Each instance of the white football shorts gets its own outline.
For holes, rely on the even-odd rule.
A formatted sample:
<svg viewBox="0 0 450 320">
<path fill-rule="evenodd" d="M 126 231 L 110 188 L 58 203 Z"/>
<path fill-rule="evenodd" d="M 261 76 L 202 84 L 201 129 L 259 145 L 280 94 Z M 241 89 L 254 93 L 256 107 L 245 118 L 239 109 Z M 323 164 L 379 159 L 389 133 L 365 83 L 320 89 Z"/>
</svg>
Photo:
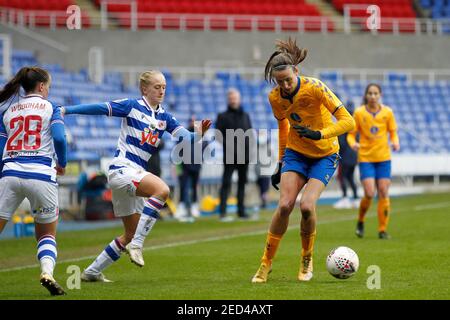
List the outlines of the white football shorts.
<svg viewBox="0 0 450 320">
<path fill-rule="evenodd" d="M 9 221 L 14 213 L 25 198 L 29 200 L 32 212 L 31 213 L 36 223 L 45 224 L 51 223 L 57 220 L 59 215 L 58 196 L 58 190 L 56 184 L 49 182 L 32 179 L 25 179 L 11 176 L 7 176 L 0 179 L 0 218 Z"/>
<path fill-rule="evenodd" d="M 136 196 L 137 187 L 141 180 L 150 173 L 142 169 L 138 169 L 131 167 L 117 165 L 117 169 L 110 169 L 108 173 L 108 179 L 109 185 L 112 191 L 112 200 L 115 216 L 119 217 L 128 216 L 137 213 L 142 214 L 145 202 L 145 198 L 143 197 Z"/>
</svg>

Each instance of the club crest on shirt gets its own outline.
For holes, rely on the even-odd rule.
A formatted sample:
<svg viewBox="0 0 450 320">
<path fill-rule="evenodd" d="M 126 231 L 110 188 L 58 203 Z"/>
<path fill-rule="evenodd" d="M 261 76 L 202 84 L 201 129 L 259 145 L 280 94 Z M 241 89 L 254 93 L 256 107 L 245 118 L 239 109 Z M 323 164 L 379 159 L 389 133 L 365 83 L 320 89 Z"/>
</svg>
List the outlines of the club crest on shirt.
<svg viewBox="0 0 450 320">
<path fill-rule="evenodd" d="M 290 117 L 293 121 L 301 122 L 302 120 L 300 116 L 296 113 L 292 113 L 291 112 Z"/>
<path fill-rule="evenodd" d="M 378 127 L 374 126 L 373 125 L 370 129 L 370 132 L 375 135 L 376 134 L 378 133 L 379 129 Z"/>
<path fill-rule="evenodd" d="M 166 129 L 167 125 L 166 121 L 160 120 L 159 120 L 157 124 L 157 128 L 160 130 L 164 130 Z"/>
</svg>

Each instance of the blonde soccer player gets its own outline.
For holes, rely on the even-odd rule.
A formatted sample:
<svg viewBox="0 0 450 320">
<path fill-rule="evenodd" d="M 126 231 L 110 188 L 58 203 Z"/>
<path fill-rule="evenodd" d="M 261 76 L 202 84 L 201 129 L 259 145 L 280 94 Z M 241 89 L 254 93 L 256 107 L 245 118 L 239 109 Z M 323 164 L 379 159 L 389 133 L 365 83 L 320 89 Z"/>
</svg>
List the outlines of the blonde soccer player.
<svg viewBox="0 0 450 320">
<path fill-rule="evenodd" d="M 211 124 L 211 120 L 202 120 L 201 124 L 193 134 L 180 125 L 178 121 L 169 113 L 165 111 L 162 105 L 165 96 L 166 82 L 164 75 L 159 70 L 151 70 L 140 74 L 140 90 L 143 97 L 136 99 L 125 99 L 102 103 L 71 106 L 63 108 L 65 114 L 105 115 L 123 118 L 116 152 L 112 161 L 109 166 L 108 179 L 112 192 L 113 209 L 116 216 L 121 218 L 124 226 L 124 233 L 111 241 L 95 260 L 82 273 L 82 281 L 107 281 L 102 272 L 107 267 L 119 259 L 122 252 L 127 252 L 130 256 L 131 261 L 141 267 L 145 265 L 142 252 L 145 239 L 152 229 L 159 217 L 159 212 L 169 196 L 169 188 L 164 181 L 146 170 L 148 160 L 157 149 L 163 134 L 167 132 L 177 139 L 191 140 L 207 131 Z"/>
<path fill-rule="evenodd" d="M 0 103 L 10 103 L 0 118 L 0 153 L 2 157 L 0 164 L 0 234 L 25 197 L 29 200 L 35 223 L 35 233 L 37 242 L 37 256 L 41 267 L 40 283 L 53 295 L 65 295 L 64 289 L 55 281 L 53 274 L 57 257 L 56 234 L 59 210 L 56 174 L 63 175 L 65 171 L 66 161 L 66 143 L 64 123 L 60 108 L 47 100 L 50 91 L 51 77 L 47 71 L 38 67 L 23 67 L 17 73 L 4 87 L 0 92 Z M 25 92 L 25 96 L 21 96 L 20 91 L 21 86 Z"/>
<path fill-rule="evenodd" d="M 388 226 L 390 209 L 389 188 L 391 181 L 391 155 L 389 143 L 389 138 L 393 151 L 399 151 L 400 145 L 397 130 L 397 126 L 392 109 L 387 106 L 380 103 L 382 92 L 381 86 L 372 83 L 367 86 L 364 95 L 364 104 L 357 109 L 354 114 L 356 125 L 355 129 L 347 135 L 347 140 L 349 144 L 358 154 L 360 177 L 364 190 L 364 196 L 360 202 L 358 220 L 356 230 L 356 234 L 359 238 L 364 236 L 364 226 L 365 216 L 370 206 L 376 190 L 378 197 L 378 205 L 377 209 L 378 217 L 378 235 L 380 239 L 388 239 L 390 237 L 386 231 Z M 359 134 L 359 142 L 356 141 L 356 134 Z"/>
<path fill-rule="evenodd" d="M 298 281 L 309 281 L 313 276 L 313 251 L 316 234 L 316 202 L 332 177 L 337 167 L 339 159 L 339 147 L 337 136 L 354 129 L 354 121 L 341 102 L 335 95 L 324 83 L 317 79 L 300 75 L 298 65 L 306 58 L 307 50 L 298 47 L 295 40 L 290 38 L 286 41 L 277 41 L 277 49 L 270 57 L 265 68 L 265 74 L 267 82 L 273 82 L 277 85 L 269 94 L 269 100 L 275 117 L 278 121 L 279 131 L 279 159 L 278 170 L 272 177 L 272 183 L 276 189 L 280 182 L 280 197 L 278 206 L 272 218 L 260 266 L 252 280 L 253 283 L 265 283 L 272 268 L 272 262 L 280 242 L 288 227 L 290 215 L 295 206 L 297 197 L 302 189 L 304 189 L 300 202 L 301 220 L 300 233 L 302 245 Z M 335 124 L 332 119 L 332 115 L 338 120 Z"/>
</svg>

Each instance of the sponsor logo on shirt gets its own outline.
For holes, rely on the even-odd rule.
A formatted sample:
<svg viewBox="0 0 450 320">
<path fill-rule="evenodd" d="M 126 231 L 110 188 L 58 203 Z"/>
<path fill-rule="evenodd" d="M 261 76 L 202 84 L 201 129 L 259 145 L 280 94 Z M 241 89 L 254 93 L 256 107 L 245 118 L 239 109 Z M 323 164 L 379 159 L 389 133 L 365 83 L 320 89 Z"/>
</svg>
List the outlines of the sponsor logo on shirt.
<svg viewBox="0 0 450 320">
<path fill-rule="evenodd" d="M 142 133 L 141 138 L 140 145 L 145 145 L 143 144 L 147 143 L 155 147 L 157 147 L 159 144 L 160 139 L 159 138 L 159 132 L 154 133 L 153 131 L 146 127 Z"/>
</svg>

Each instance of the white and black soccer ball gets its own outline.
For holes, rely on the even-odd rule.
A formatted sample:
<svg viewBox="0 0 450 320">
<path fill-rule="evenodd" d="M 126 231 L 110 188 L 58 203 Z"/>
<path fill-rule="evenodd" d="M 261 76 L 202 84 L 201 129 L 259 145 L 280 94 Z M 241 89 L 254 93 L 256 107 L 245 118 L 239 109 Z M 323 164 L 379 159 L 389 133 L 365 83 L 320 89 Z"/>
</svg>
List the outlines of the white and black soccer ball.
<svg viewBox="0 0 450 320">
<path fill-rule="evenodd" d="M 350 277 L 356 273 L 359 267 L 359 260 L 358 256 L 355 251 L 350 248 L 344 246 L 340 246 L 332 250 L 329 254 L 326 261 L 326 266 L 329 273 L 333 276 L 339 279 L 346 279 Z"/>
</svg>

